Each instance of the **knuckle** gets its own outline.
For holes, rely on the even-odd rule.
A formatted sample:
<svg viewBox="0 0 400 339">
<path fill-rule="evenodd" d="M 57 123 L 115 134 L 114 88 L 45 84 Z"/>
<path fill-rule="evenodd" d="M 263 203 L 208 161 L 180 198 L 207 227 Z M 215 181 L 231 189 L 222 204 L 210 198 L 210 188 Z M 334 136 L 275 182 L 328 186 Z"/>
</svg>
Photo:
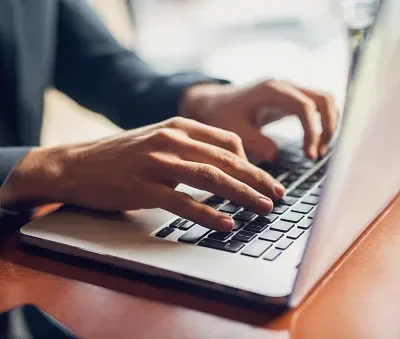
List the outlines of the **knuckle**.
<svg viewBox="0 0 400 339">
<path fill-rule="evenodd" d="M 163 158 L 159 153 L 155 152 L 149 152 L 147 155 L 147 156 L 151 163 L 155 163 L 158 164 L 163 162 Z"/>
<path fill-rule="evenodd" d="M 262 186 L 269 185 L 272 179 L 272 176 L 266 172 L 260 169 L 257 169 L 257 171 L 255 171 L 254 178 L 257 185 L 258 186 Z"/>
<path fill-rule="evenodd" d="M 149 161 L 150 170 L 154 172 L 155 170 L 160 171 L 158 170 L 163 170 L 165 171 L 173 168 L 173 164 L 171 160 L 166 157 L 162 152 L 155 151 L 147 153 L 147 158 Z"/>
<path fill-rule="evenodd" d="M 185 126 L 187 121 L 187 119 L 179 116 L 171 118 L 167 121 L 167 125 L 170 127 L 175 128 L 181 128 Z"/>
<path fill-rule="evenodd" d="M 235 166 L 237 162 L 233 153 L 223 150 L 222 150 L 218 156 L 219 160 L 221 164 L 224 168 L 230 168 L 235 167 Z"/>
<path fill-rule="evenodd" d="M 226 135 L 227 143 L 231 146 L 236 150 L 238 150 L 242 148 L 243 146 L 242 140 L 240 136 L 237 134 L 233 132 L 227 132 L 227 137 Z"/>
<path fill-rule="evenodd" d="M 176 136 L 173 130 L 172 130 L 168 128 L 162 128 L 157 131 L 155 135 L 157 139 L 161 141 L 162 142 L 172 142 L 176 140 Z"/>
<path fill-rule="evenodd" d="M 313 112 L 315 112 L 317 109 L 316 103 L 311 99 L 309 98 L 304 98 L 301 103 L 302 108 L 304 113 Z"/>
<path fill-rule="evenodd" d="M 253 191 L 250 187 L 245 184 L 243 184 L 238 187 L 238 194 L 243 201 L 248 201 L 252 203 L 254 203 L 256 199 L 254 197 Z"/>
<path fill-rule="evenodd" d="M 279 85 L 279 81 L 278 81 L 275 79 L 268 79 L 264 81 L 260 84 L 264 87 L 274 87 Z"/>
<path fill-rule="evenodd" d="M 204 184 L 214 183 L 219 181 L 220 175 L 218 169 L 213 166 L 208 164 L 204 164 L 204 165 L 199 166 L 196 171 L 197 175 Z"/>
</svg>

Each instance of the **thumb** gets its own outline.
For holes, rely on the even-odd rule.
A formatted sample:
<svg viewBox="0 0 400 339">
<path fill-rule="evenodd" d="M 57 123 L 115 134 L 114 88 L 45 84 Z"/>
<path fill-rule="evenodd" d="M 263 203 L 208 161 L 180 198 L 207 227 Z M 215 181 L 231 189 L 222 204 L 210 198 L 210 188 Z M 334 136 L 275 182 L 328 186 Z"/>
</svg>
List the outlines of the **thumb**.
<svg viewBox="0 0 400 339">
<path fill-rule="evenodd" d="M 242 128 L 242 138 L 245 149 L 253 155 L 260 161 L 266 161 L 270 162 L 275 160 L 278 153 L 278 149 L 276 144 L 269 138 L 263 135 L 259 129 L 252 127 Z"/>
</svg>

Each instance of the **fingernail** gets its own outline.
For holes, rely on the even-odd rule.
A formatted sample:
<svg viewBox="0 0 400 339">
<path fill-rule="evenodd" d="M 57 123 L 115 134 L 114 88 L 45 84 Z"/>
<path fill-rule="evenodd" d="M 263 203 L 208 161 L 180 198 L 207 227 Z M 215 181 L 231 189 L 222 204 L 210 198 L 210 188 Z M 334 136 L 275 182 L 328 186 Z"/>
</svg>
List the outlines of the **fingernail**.
<svg viewBox="0 0 400 339">
<path fill-rule="evenodd" d="M 259 210 L 266 214 L 270 213 L 273 208 L 273 204 L 271 200 L 267 198 L 261 197 L 260 199 L 259 197 L 258 204 Z"/>
<path fill-rule="evenodd" d="M 228 232 L 232 230 L 234 226 L 234 222 L 232 218 L 228 217 L 222 217 L 219 224 L 220 226 L 220 230 Z"/>
<path fill-rule="evenodd" d="M 279 198 L 282 198 L 285 194 L 285 187 L 281 184 L 277 182 L 276 182 L 273 187 L 273 191 L 275 195 Z"/>
</svg>

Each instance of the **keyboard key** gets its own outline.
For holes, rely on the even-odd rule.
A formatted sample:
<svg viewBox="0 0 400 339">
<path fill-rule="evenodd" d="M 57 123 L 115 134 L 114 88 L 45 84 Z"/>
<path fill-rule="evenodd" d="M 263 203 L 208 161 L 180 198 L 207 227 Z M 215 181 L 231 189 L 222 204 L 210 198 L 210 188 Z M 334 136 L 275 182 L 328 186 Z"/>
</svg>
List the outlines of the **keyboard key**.
<svg viewBox="0 0 400 339">
<path fill-rule="evenodd" d="M 278 220 L 278 221 L 273 224 L 272 224 L 270 229 L 273 230 L 282 232 L 286 232 L 290 230 L 295 225 L 291 222 L 283 221 L 282 220 Z"/>
<path fill-rule="evenodd" d="M 268 251 L 266 255 L 265 255 L 263 259 L 266 260 L 270 261 L 274 261 L 275 259 L 279 257 L 279 256 L 282 252 L 276 249 L 272 249 Z"/>
<path fill-rule="evenodd" d="M 287 238 L 292 239 L 294 240 L 299 238 L 301 235 L 305 233 L 306 232 L 298 228 L 294 229 L 287 235 Z"/>
<path fill-rule="evenodd" d="M 315 183 L 307 181 L 306 181 L 302 183 L 298 186 L 297 187 L 298 189 L 309 190 L 315 185 Z"/>
<path fill-rule="evenodd" d="M 209 201 L 205 201 L 207 202 L 204 202 L 204 204 L 214 209 L 218 209 L 216 208 L 218 207 L 222 204 L 218 202 Z"/>
<path fill-rule="evenodd" d="M 226 199 L 216 195 L 213 195 L 215 196 L 210 196 L 212 197 L 208 198 L 206 202 L 211 202 L 220 203 L 220 204 L 224 202 Z"/>
<path fill-rule="evenodd" d="M 313 219 L 315 217 L 316 209 L 314 209 L 308 216 L 309 219 Z"/>
<path fill-rule="evenodd" d="M 286 178 L 284 179 L 291 182 L 293 182 L 297 181 L 300 177 L 301 175 L 293 173 L 291 174 Z"/>
<path fill-rule="evenodd" d="M 321 181 L 319 180 L 323 177 L 319 174 L 316 173 L 312 175 L 308 178 L 307 179 L 308 182 L 312 182 L 315 183 L 319 181 Z"/>
<path fill-rule="evenodd" d="M 304 219 L 300 221 L 297 225 L 298 228 L 303 229 L 305 230 L 310 228 L 312 223 L 312 220 L 310 219 Z"/>
<path fill-rule="evenodd" d="M 195 243 L 205 236 L 209 233 L 211 232 L 211 230 L 202 226 L 196 224 L 188 231 L 179 238 L 178 241 L 193 244 Z"/>
<path fill-rule="evenodd" d="M 268 224 L 263 224 L 255 222 L 252 222 L 243 228 L 245 229 L 243 230 L 258 233 L 260 233 L 265 230 L 268 226 Z"/>
<path fill-rule="evenodd" d="M 287 209 L 288 211 L 288 206 L 282 205 L 278 206 L 280 205 L 276 206 L 275 206 L 273 210 L 271 211 L 277 214 L 283 214 Z"/>
<path fill-rule="evenodd" d="M 245 222 L 240 220 L 234 220 L 234 229 L 232 230 L 237 230 L 244 226 L 245 224 Z"/>
<path fill-rule="evenodd" d="M 209 238 L 217 240 L 224 241 L 228 239 L 233 233 L 231 232 L 214 232 L 210 234 L 209 233 L 208 238 Z"/>
<path fill-rule="evenodd" d="M 186 222 L 181 225 L 180 225 L 179 229 L 182 230 L 188 230 L 193 226 L 194 226 L 195 223 L 190 221 L 186 221 Z"/>
<path fill-rule="evenodd" d="M 244 249 L 241 253 L 243 255 L 250 256 L 256 258 L 260 257 L 264 252 L 272 246 L 272 243 L 257 239 Z"/>
<path fill-rule="evenodd" d="M 319 187 L 315 188 L 311 193 L 312 196 L 316 196 L 319 197 L 321 195 L 322 191 L 323 190 Z"/>
<path fill-rule="evenodd" d="M 292 246 L 293 241 L 289 239 L 285 238 L 286 239 L 282 239 L 276 246 L 276 248 L 282 250 L 286 250 L 291 244 Z"/>
<path fill-rule="evenodd" d="M 274 242 L 275 242 L 280 239 L 283 235 L 282 233 L 277 231 L 271 230 L 270 229 L 265 231 L 258 237 L 263 240 Z"/>
<path fill-rule="evenodd" d="M 295 154 L 291 155 L 286 157 L 286 156 L 284 157 L 285 161 L 288 161 L 294 164 L 298 164 L 303 162 L 306 159 L 302 156 L 300 156 L 298 155 Z"/>
<path fill-rule="evenodd" d="M 306 169 L 310 169 L 314 167 L 316 164 L 315 162 L 311 161 L 306 161 L 302 163 L 301 162 L 300 168 Z"/>
<path fill-rule="evenodd" d="M 204 238 L 206 239 L 201 240 L 198 245 L 201 246 L 215 249 L 233 253 L 237 252 L 245 246 L 245 244 L 244 243 L 232 240 L 225 242 L 220 241 L 208 238 Z"/>
<path fill-rule="evenodd" d="M 294 197 L 286 196 L 284 198 L 276 202 L 278 204 L 286 205 L 288 206 L 292 206 L 298 199 Z"/>
<path fill-rule="evenodd" d="M 307 191 L 299 189 L 295 189 L 291 191 L 288 195 L 292 197 L 296 197 L 299 198 L 303 196 L 306 192 Z"/>
<path fill-rule="evenodd" d="M 302 168 L 300 167 L 295 169 L 294 169 L 292 173 L 301 176 L 308 172 L 310 170 L 306 168 Z"/>
<path fill-rule="evenodd" d="M 243 230 L 243 231 L 238 232 L 237 234 L 233 236 L 232 240 L 234 240 L 242 242 L 249 242 L 255 238 L 256 234 L 252 232 L 246 231 Z"/>
<path fill-rule="evenodd" d="M 317 205 L 319 201 L 319 198 L 315 196 L 310 196 L 306 197 L 306 198 L 302 200 L 302 203 L 313 205 Z"/>
<path fill-rule="evenodd" d="M 276 168 L 267 170 L 267 171 L 272 177 L 276 178 L 286 173 L 288 169 L 283 167 L 281 168 Z"/>
<path fill-rule="evenodd" d="M 299 213 L 293 212 L 289 212 L 285 214 L 284 214 L 282 218 L 282 220 L 291 222 L 296 223 L 300 221 L 303 217 L 303 215 Z"/>
<path fill-rule="evenodd" d="M 292 211 L 297 212 L 304 214 L 306 214 L 310 212 L 313 208 L 311 205 L 308 205 L 306 204 L 301 203 L 292 208 Z"/>
<path fill-rule="evenodd" d="M 288 188 L 292 183 L 292 182 L 285 180 L 284 180 L 280 183 L 286 188 Z"/>
<path fill-rule="evenodd" d="M 271 175 L 275 177 L 280 175 L 283 173 L 287 172 L 288 167 L 282 166 L 276 163 L 272 163 L 264 162 L 259 165 L 259 167 L 262 169 L 267 172 Z"/>
<path fill-rule="evenodd" d="M 278 215 L 271 213 L 267 216 L 260 216 L 255 219 L 258 223 L 269 224 L 274 222 L 278 217 Z"/>
<path fill-rule="evenodd" d="M 164 227 L 163 229 L 158 232 L 157 232 L 155 236 L 160 238 L 164 238 L 171 234 L 174 230 L 174 228 L 172 227 Z"/>
<path fill-rule="evenodd" d="M 225 200 L 224 198 L 215 195 L 207 199 L 204 203 L 206 205 L 211 207 L 215 209 L 216 208 L 222 204 Z"/>
<path fill-rule="evenodd" d="M 251 219 L 255 216 L 257 215 L 249 211 L 244 210 L 236 214 L 233 218 L 236 219 L 246 221 L 252 220 Z"/>
<path fill-rule="evenodd" d="M 172 227 L 176 228 L 182 225 L 187 222 L 187 220 L 182 218 L 179 218 L 177 219 L 170 224 L 169 226 Z"/>
<path fill-rule="evenodd" d="M 229 203 L 220 208 L 220 211 L 227 213 L 233 214 L 234 213 L 238 211 L 241 207 L 238 206 L 232 203 Z"/>
</svg>

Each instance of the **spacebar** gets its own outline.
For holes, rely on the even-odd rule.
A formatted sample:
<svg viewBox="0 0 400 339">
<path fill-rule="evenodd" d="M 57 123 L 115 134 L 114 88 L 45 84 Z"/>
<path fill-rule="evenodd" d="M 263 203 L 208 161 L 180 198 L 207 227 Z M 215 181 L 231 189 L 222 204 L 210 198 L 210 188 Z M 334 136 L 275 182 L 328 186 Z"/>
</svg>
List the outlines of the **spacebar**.
<svg viewBox="0 0 400 339">
<path fill-rule="evenodd" d="M 207 238 L 200 241 L 198 245 L 201 246 L 215 249 L 229 252 L 233 253 L 237 252 L 242 248 L 244 247 L 244 243 L 232 240 L 230 241 L 224 242 L 212 239 Z"/>
</svg>

